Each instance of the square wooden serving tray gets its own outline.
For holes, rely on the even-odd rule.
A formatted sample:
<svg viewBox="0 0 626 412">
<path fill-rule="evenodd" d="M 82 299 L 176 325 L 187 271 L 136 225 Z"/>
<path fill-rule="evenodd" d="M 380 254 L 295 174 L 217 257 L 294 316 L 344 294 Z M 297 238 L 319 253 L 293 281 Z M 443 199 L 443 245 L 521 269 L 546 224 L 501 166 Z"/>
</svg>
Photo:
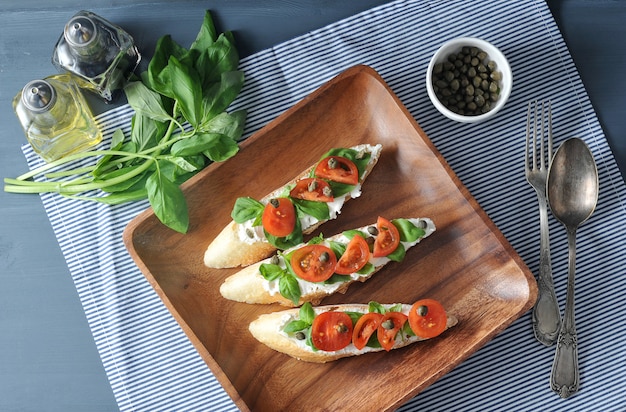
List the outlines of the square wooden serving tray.
<svg viewBox="0 0 626 412">
<path fill-rule="evenodd" d="M 240 409 L 260 411 L 368 410 L 377 411 L 395 409 L 459 364 L 532 307 L 537 295 L 536 281 L 524 263 L 456 176 L 423 131 L 379 75 L 368 66 L 355 66 L 338 75 L 245 141 L 235 158 L 209 166 L 183 186 L 190 213 L 190 229 L 184 236 L 163 226 L 149 208 L 128 224 L 123 237 L 128 251 L 224 388 Z M 345 294 L 326 298 L 321 304 L 382 302 L 387 303 L 412 303 L 421 297 L 435 298 L 460 319 L 458 325 L 436 338 L 397 350 L 347 358 L 325 364 L 305 363 L 274 351 L 252 338 L 247 325 L 260 314 L 283 309 L 277 306 L 250 305 L 226 300 L 219 294 L 219 285 L 237 269 L 207 269 L 203 264 L 204 249 L 230 220 L 230 213 L 236 197 L 246 196 L 261 198 L 299 174 L 332 147 L 347 147 L 362 143 L 383 144 L 383 151 L 378 164 L 365 182 L 362 196 L 347 203 L 338 218 L 319 228 L 326 236 L 374 222 L 379 214 L 390 219 L 401 217 L 431 217 L 438 230 L 409 252 L 402 263 L 391 263 L 365 283 L 352 285 Z"/>
</svg>

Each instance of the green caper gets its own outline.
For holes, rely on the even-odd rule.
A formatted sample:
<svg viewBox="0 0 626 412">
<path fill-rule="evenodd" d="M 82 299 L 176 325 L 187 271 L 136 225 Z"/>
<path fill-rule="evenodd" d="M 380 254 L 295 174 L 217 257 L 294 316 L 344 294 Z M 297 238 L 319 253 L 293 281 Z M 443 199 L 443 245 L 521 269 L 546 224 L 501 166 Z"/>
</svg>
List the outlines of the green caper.
<svg viewBox="0 0 626 412">
<path fill-rule="evenodd" d="M 423 317 L 427 315 L 428 313 L 428 307 L 425 305 L 420 305 L 417 309 L 416 311 L 418 315 Z"/>
<path fill-rule="evenodd" d="M 389 319 L 387 320 L 381 324 L 382 327 L 387 330 L 390 330 L 394 328 L 394 324 L 393 320 Z"/>
<path fill-rule="evenodd" d="M 305 340 L 306 338 L 305 332 L 299 331 L 294 334 L 295 338 L 299 340 Z"/>
<path fill-rule="evenodd" d="M 323 263 L 325 263 L 329 261 L 330 257 L 328 253 L 329 252 L 323 252 L 319 257 L 319 261 Z"/>
</svg>

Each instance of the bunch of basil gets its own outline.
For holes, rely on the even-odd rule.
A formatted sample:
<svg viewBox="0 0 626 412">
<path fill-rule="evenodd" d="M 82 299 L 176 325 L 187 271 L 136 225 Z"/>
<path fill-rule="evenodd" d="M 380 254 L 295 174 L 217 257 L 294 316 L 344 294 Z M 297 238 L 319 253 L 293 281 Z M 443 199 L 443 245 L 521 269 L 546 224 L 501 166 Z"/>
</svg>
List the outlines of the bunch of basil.
<svg viewBox="0 0 626 412">
<path fill-rule="evenodd" d="M 140 80 L 129 83 L 124 89 L 129 105 L 134 109 L 129 140 L 120 129 L 114 132 L 109 150 L 97 150 L 74 154 L 50 163 L 14 179 L 5 179 L 5 191 L 19 193 L 56 192 L 68 197 L 116 204 L 148 198 L 155 214 L 164 225 L 185 234 L 189 224 L 187 205 L 179 185 L 201 170 L 212 161 L 224 161 L 237 153 L 247 114 L 242 110 L 228 113 L 227 109 L 240 92 L 244 81 L 244 74 L 238 70 L 239 58 L 231 32 L 217 34 L 210 14 L 207 10 L 199 33 L 189 49 L 179 46 L 168 34 L 159 39 L 152 59 Z M 92 166 L 46 174 L 50 169 L 78 159 L 94 156 L 100 159 Z M 29 179 L 39 175 L 63 180 L 37 182 Z M 105 196 L 86 196 L 79 193 L 101 189 Z"/>
</svg>

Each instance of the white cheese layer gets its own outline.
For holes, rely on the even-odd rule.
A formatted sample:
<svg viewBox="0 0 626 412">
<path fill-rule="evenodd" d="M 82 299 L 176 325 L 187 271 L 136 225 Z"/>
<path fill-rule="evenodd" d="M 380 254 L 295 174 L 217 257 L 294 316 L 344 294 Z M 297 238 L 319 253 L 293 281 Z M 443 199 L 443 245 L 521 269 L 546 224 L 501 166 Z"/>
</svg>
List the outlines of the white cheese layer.
<svg viewBox="0 0 626 412">
<path fill-rule="evenodd" d="M 267 242 L 262 225 L 253 226 L 254 220 L 250 220 L 237 226 L 237 234 L 240 241 L 249 244 L 253 244 L 259 242 Z M 364 176 L 360 176 L 359 183 L 355 186 L 351 192 L 334 198 L 333 202 L 328 202 L 329 212 L 329 220 L 336 219 L 340 212 L 347 198 L 358 198 L 361 194 L 361 183 Z M 383 146 L 379 144 L 375 145 L 363 144 L 352 147 L 353 150 L 366 152 L 371 154 L 370 159 L 370 163 L 374 162 L 379 156 Z M 320 221 L 312 216 L 306 216 L 300 219 L 301 226 L 303 231 L 311 227 Z M 264 205 L 268 203 L 270 198 L 260 200 Z"/>
<path fill-rule="evenodd" d="M 339 282 L 328 284 L 321 282 L 311 282 L 295 277 L 299 285 L 302 297 L 323 292 L 328 295 L 333 293 L 344 285 L 346 282 Z M 424 229 L 425 235 L 413 242 L 401 242 L 406 250 L 414 246 L 436 230 L 435 226 L 431 219 L 425 218 L 410 218 L 409 221 L 416 226 Z M 264 279 L 263 284 L 265 290 L 272 296 L 279 294 L 279 280 L 268 281 Z M 391 261 L 386 257 L 381 257 L 377 258 L 370 256 L 369 262 L 376 268 L 383 266 Z M 331 240 L 347 244 L 350 240 L 342 234 L 338 234 L 320 243 L 329 246 L 328 240 Z M 362 276 L 368 276 L 355 273 L 345 276 L 351 280 L 357 280 Z M 369 225 L 356 229 L 371 237 L 374 237 L 368 233 L 367 228 L 376 225 Z M 278 263 L 283 269 L 287 267 L 282 255 L 278 255 Z M 300 247 L 298 246 L 284 252 L 287 253 L 291 250 Z M 269 264 L 270 258 L 265 261 Z M 259 272 L 258 276 L 261 276 Z"/>
</svg>

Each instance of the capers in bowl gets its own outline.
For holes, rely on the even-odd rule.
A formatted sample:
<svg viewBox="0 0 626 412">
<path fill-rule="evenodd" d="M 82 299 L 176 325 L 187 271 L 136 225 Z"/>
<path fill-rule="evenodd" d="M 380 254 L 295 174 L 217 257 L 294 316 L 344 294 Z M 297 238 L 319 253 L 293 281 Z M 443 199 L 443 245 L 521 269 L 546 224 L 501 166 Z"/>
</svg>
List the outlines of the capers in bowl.
<svg viewBox="0 0 626 412">
<path fill-rule="evenodd" d="M 492 45 L 482 40 L 473 38 L 461 38 L 447 42 L 435 54 L 429 65 L 427 76 L 427 88 L 429 96 L 438 110 L 451 119 L 463 122 L 474 122 L 486 119 L 496 113 L 504 104 L 510 93 L 512 81 L 512 76 L 510 68 L 503 54 Z"/>
</svg>

